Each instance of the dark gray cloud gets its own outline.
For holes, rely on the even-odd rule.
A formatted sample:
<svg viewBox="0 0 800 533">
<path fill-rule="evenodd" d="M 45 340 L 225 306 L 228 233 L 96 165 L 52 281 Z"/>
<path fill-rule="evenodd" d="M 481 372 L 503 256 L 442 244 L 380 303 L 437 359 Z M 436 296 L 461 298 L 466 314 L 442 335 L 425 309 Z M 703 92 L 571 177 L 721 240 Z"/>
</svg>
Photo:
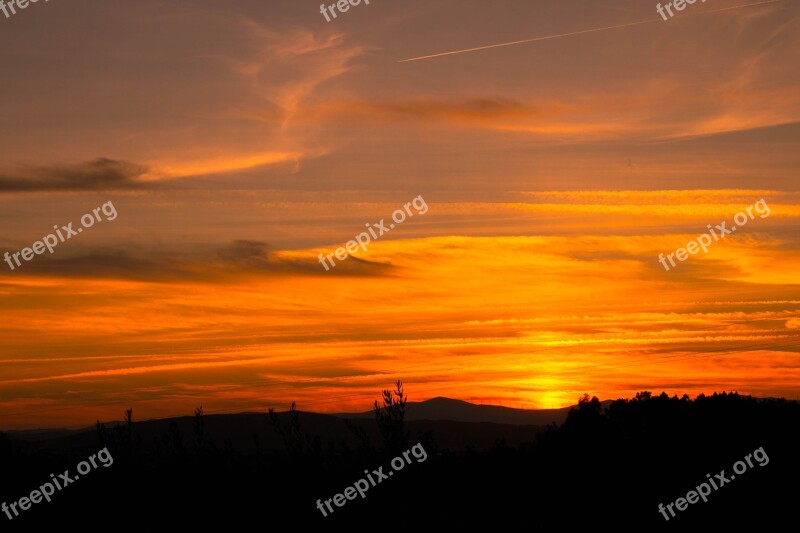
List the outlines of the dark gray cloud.
<svg viewBox="0 0 800 533">
<path fill-rule="evenodd" d="M 265 265 L 269 263 L 269 258 L 268 256 L 270 248 L 268 244 L 260 241 L 246 240 L 237 240 L 229 245 L 224 246 L 217 251 L 218 255 L 224 262 L 231 263 L 255 266 Z"/>
<path fill-rule="evenodd" d="M 0 172 L 0 192 L 77 191 L 127 189 L 140 187 L 143 183 L 137 179 L 148 171 L 148 167 L 133 163 L 105 158 L 99 158 L 92 161 L 71 165 L 67 165 L 31 168 L 14 172 L 4 171 Z"/>
<path fill-rule="evenodd" d="M 39 275 L 81 278 L 85 277 L 145 281 L 206 281 L 243 276 L 322 275 L 329 276 L 387 276 L 392 269 L 391 265 L 363 260 L 351 256 L 327 273 L 315 257 L 301 258 L 285 258 L 271 252 L 272 247 L 264 242 L 248 240 L 237 240 L 225 245 L 189 254 L 174 252 L 146 252 L 137 247 L 126 249 L 115 247 L 101 247 L 70 256 L 43 254 L 15 269 L 28 275 Z M 14 253 L 12 249 L 0 248 L 0 258 L 6 252 Z"/>
<path fill-rule="evenodd" d="M 535 109 L 520 101 L 512 98 L 498 97 L 487 97 L 456 101 L 450 100 L 438 100 L 430 99 L 426 100 L 393 102 L 373 104 L 367 108 L 373 113 L 383 113 L 393 119 L 401 118 L 406 119 L 413 118 L 432 119 L 430 118 L 478 121 L 491 121 L 500 118 L 528 116 L 536 113 Z"/>
<path fill-rule="evenodd" d="M 223 263 L 219 266 L 224 269 L 234 268 L 239 271 L 266 272 L 290 274 L 327 275 L 378 276 L 386 274 L 393 266 L 361 259 L 351 255 L 344 261 L 337 261 L 336 267 L 326 272 L 324 268 L 316 258 L 312 257 L 302 259 L 281 257 L 271 252 L 271 247 L 266 243 L 260 241 L 246 240 L 237 240 L 217 250 L 217 254 Z"/>
<path fill-rule="evenodd" d="M 176 263 L 136 257 L 125 250 L 114 248 L 100 248 L 80 255 L 70 256 L 58 256 L 58 250 L 53 257 L 47 255 L 37 256 L 31 261 L 26 263 L 14 270 L 28 274 L 41 275 L 54 275 L 79 278 L 84 277 L 115 278 L 141 280 L 152 280 L 164 278 L 181 277 L 189 274 L 190 270 L 180 266 Z M 1 254 L 7 250 L 0 250 Z"/>
</svg>

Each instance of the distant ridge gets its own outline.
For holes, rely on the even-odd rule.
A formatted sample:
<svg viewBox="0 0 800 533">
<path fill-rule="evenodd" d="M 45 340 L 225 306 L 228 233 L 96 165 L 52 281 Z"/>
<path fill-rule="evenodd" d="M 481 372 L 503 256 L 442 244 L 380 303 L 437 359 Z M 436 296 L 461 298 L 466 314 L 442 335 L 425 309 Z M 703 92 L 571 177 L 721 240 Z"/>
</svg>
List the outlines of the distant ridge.
<svg viewBox="0 0 800 533">
<path fill-rule="evenodd" d="M 535 410 L 519 409 L 493 405 L 480 405 L 460 400 L 443 397 L 436 397 L 425 401 L 408 403 L 405 420 L 410 421 L 431 421 L 444 420 L 461 422 L 543 426 L 553 422 L 560 424 L 565 420 L 571 407 Z M 334 415 L 345 418 L 374 418 L 374 411 L 369 411 L 358 413 L 344 413 Z"/>
</svg>

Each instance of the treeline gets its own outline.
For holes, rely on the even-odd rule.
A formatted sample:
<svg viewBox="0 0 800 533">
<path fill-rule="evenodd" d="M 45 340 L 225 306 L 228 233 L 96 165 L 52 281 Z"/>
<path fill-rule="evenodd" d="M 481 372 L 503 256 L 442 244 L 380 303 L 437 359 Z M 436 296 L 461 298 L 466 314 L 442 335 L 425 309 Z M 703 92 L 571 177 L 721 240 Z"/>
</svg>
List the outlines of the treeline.
<svg viewBox="0 0 800 533">
<path fill-rule="evenodd" d="M 114 519 L 124 515 L 129 524 L 149 524 L 156 517 L 171 524 L 250 524 L 253 519 L 267 517 L 275 524 L 333 526 L 333 522 L 368 523 L 364 520 L 415 521 L 445 525 L 489 523 L 499 525 L 613 525 L 623 530 L 634 527 L 667 528 L 703 524 L 777 523 L 790 516 L 800 467 L 800 403 L 781 399 L 759 399 L 727 392 L 694 398 L 645 393 L 606 403 L 584 395 L 562 424 L 545 427 L 537 440 L 513 447 L 500 440 L 490 450 L 440 448 L 433 433 L 411 435 L 405 424 L 406 395 L 400 382 L 374 405 L 378 440 L 369 437 L 362 422 L 343 421 L 353 438 L 346 442 L 308 433 L 295 406 L 280 415 L 270 408 L 264 420 L 283 444 L 283 450 L 264 450 L 254 432 L 252 451 L 241 451 L 223 436 L 221 441 L 208 435 L 202 406 L 195 410 L 189 433 L 172 421 L 169 430 L 145 447 L 132 411 L 126 411 L 124 423 L 111 427 L 97 421 L 97 448 L 109 448 L 115 464 L 58 494 L 59 498 L 12 522 L 27 525 L 85 518 Z M 0 434 L 0 467 L 3 471 L 2 498 L 15 501 L 55 473 L 74 468 L 81 456 L 29 451 Z M 363 475 L 364 470 L 376 469 L 419 441 L 424 445 L 429 460 L 403 471 L 370 492 L 369 496 L 325 518 L 314 508 L 317 498 L 337 493 Z M 732 464 L 759 447 L 770 457 L 767 466 L 755 467 L 735 481 L 667 523 L 658 511 L 658 503 L 669 503 L 723 468 L 730 472 Z"/>
</svg>

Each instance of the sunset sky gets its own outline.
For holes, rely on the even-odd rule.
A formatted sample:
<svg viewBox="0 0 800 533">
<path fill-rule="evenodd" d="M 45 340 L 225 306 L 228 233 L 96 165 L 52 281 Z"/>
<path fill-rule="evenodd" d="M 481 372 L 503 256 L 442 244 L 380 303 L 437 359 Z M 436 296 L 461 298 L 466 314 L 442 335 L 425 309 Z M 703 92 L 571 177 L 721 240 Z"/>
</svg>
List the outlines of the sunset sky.
<svg viewBox="0 0 800 533">
<path fill-rule="evenodd" d="M 131 406 L 138 420 L 189 414 L 201 403 L 208 414 L 297 407 L 318 412 L 363 411 L 399 378 L 413 402 L 439 396 L 514 407 L 549 408 L 572 405 L 583 392 L 611 400 L 643 390 L 692 395 L 722 391 L 800 399 L 800 30 L 800 2 L 699 1 L 664 22 L 652 2 L 556 0 L 370 0 L 326 23 L 317 2 L 294 0 L 37 2 L 0 23 L 0 253 L 15 253 L 110 200 L 119 213 L 13 270 L 0 262 L 0 429 L 83 426 L 119 418 Z M 421 194 L 428 207 L 327 272 L 318 260 Z M 763 199 L 771 210 L 667 272 L 657 260 Z M 402 60 L 540 37 L 546 39 L 411 61 Z"/>
</svg>

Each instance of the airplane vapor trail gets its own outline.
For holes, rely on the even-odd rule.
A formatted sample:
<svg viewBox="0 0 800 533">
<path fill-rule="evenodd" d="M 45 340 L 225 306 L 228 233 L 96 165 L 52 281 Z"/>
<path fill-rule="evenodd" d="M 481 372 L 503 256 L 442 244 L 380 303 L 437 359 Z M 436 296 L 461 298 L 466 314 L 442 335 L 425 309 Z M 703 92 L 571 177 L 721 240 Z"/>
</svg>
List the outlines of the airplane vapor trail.
<svg viewBox="0 0 800 533">
<path fill-rule="evenodd" d="M 543 36 L 527 39 L 488 45 L 422 56 L 401 60 L 397 62 L 409 62 L 482 50 L 515 45 L 559 38 L 628 27 L 657 22 L 661 22 L 661 19 L 654 18 L 654 19 L 638 21 L 624 24 L 584 30 L 553 35 Z M 779 2 L 784 0 L 767 0 L 759 2 L 748 4 L 733 6 L 711 10 L 684 16 L 701 15 L 742 8 L 751 7 Z"/>
</svg>

